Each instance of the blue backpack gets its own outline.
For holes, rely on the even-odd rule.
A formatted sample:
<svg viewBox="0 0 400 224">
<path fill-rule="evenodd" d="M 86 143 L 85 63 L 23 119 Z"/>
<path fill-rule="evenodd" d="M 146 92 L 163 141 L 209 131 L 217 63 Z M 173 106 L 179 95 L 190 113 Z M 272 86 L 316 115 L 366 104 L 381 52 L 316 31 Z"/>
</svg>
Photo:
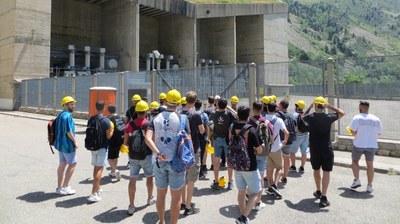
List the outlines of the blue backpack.
<svg viewBox="0 0 400 224">
<path fill-rule="evenodd" d="M 177 152 L 174 157 L 170 163 L 172 168 L 175 172 L 180 173 L 188 169 L 193 165 L 195 161 L 194 157 L 194 153 L 192 141 L 189 137 L 185 130 L 186 122 L 186 115 L 181 114 L 180 117 L 181 124 L 180 128 L 180 132 L 178 134 L 178 145 Z"/>
</svg>

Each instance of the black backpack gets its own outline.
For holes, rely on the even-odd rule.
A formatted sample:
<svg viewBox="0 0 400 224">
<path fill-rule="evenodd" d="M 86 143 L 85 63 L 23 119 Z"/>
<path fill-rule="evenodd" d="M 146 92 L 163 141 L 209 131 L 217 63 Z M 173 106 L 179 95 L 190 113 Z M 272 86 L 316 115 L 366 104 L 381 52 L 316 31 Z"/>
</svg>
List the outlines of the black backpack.
<svg viewBox="0 0 400 224">
<path fill-rule="evenodd" d="M 85 147 L 86 149 L 92 151 L 96 151 L 100 149 L 103 141 L 104 134 L 101 125 L 101 120 L 104 118 L 98 118 L 96 115 L 95 117 L 91 117 L 88 122 L 87 129 L 86 128 Z"/>
<path fill-rule="evenodd" d="M 304 113 L 297 113 L 299 114 L 297 120 L 297 125 L 299 132 L 304 133 L 309 132 L 309 125 L 301 119 L 301 115 Z"/>
<path fill-rule="evenodd" d="M 114 123 L 114 131 L 112 136 L 110 140 L 110 145 L 113 145 L 118 146 L 122 144 L 123 144 L 125 131 L 125 125 L 126 127 L 124 120 L 118 115 L 112 115 L 108 118 Z"/>
<path fill-rule="evenodd" d="M 229 141 L 227 158 L 228 166 L 233 169 L 239 171 L 247 171 L 250 169 L 251 163 L 247 148 L 247 136 L 245 136 L 245 132 L 249 130 L 252 126 L 248 124 L 244 125 L 239 133 L 236 133 L 236 130 L 231 130 L 232 136 Z"/>
<path fill-rule="evenodd" d="M 283 120 L 287 129 L 289 133 L 289 137 L 287 142 L 286 145 L 289 145 L 293 143 L 296 139 L 296 121 L 287 113 L 281 112 L 283 111 L 278 111 L 277 113 L 279 118 L 280 117 Z M 284 134 L 282 130 L 281 129 L 279 134 L 282 142 L 284 139 Z"/>
<path fill-rule="evenodd" d="M 144 160 L 146 157 L 148 153 L 148 147 L 145 142 L 145 131 L 142 127 L 138 127 L 133 120 L 130 123 L 134 130 L 132 134 L 129 138 L 129 156 L 131 159 L 140 160 Z"/>
</svg>

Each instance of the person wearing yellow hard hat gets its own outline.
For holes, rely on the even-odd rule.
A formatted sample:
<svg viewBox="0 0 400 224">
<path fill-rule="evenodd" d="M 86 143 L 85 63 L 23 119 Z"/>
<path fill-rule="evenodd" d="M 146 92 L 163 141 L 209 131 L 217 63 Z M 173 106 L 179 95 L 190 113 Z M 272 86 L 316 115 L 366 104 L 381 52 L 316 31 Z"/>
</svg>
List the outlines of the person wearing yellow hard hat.
<svg viewBox="0 0 400 224">
<path fill-rule="evenodd" d="M 263 107 L 261 114 L 264 118 L 266 116 L 268 111 L 267 110 L 267 106 L 271 101 L 270 97 L 268 96 L 262 96 L 260 100 L 262 104 L 262 109 Z"/>
<path fill-rule="evenodd" d="M 296 139 L 292 144 L 290 154 L 291 165 L 289 169 L 292 173 L 297 171 L 296 164 L 296 154 L 299 148 L 300 148 L 301 154 L 301 165 L 298 170 L 300 173 L 304 173 L 304 168 L 307 158 L 307 153 L 309 138 L 308 128 L 308 124 L 304 122 L 301 118 L 301 116 L 304 112 L 305 106 L 306 108 L 306 103 L 302 100 L 298 100 L 295 104 L 295 111 L 293 114 L 294 119 L 297 121 Z"/>
<path fill-rule="evenodd" d="M 97 202 L 102 199 L 100 193 L 101 189 L 100 182 L 105 164 L 107 159 L 109 143 L 109 139 L 112 137 L 114 130 L 114 124 L 107 117 L 103 116 L 103 114 L 105 107 L 105 102 L 101 100 L 96 102 L 96 114 L 89 118 L 86 132 L 85 145 L 86 148 L 91 151 L 91 162 L 93 166 L 93 184 L 91 194 L 87 199 L 90 202 Z"/>
<path fill-rule="evenodd" d="M 162 91 L 159 95 L 159 103 L 160 105 L 159 112 L 161 112 L 167 109 L 166 103 L 167 104 L 166 98 L 166 94 L 163 92 Z"/>
<path fill-rule="evenodd" d="M 184 109 L 187 103 L 186 98 L 187 97 L 182 97 L 180 101 L 181 108 L 177 111 L 180 112 L 183 110 L 183 107 Z"/>
<path fill-rule="evenodd" d="M 110 166 L 111 170 L 108 176 L 115 178 L 116 178 L 118 182 L 121 178 L 121 174 L 119 170 L 117 168 L 119 155 L 121 146 L 123 145 L 124 134 L 126 125 L 123 118 L 119 115 L 117 113 L 117 108 L 115 104 L 112 104 L 108 105 L 107 109 L 110 115 L 108 117 L 113 124 L 115 125 L 114 132 L 109 142 L 108 155 L 108 162 Z"/>
<path fill-rule="evenodd" d="M 152 158 L 152 152 L 146 145 L 144 137 L 142 133 L 148 129 L 149 123 L 146 117 L 147 111 L 149 110 L 149 106 L 145 101 L 141 100 L 135 105 L 135 110 L 137 114 L 137 118 L 128 123 L 126 127 L 124 141 L 124 145 L 128 146 L 129 150 L 130 172 L 130 178 L 128 188 L 129 201 L 128 212 L 129 215 L 133 215 L 135 211 L 135 202 L 136 184 L 139 174 L 140 169 L 143 169 L 146 178 L 147 194 L 147 204 L 150 205 L 156 203 L 156 199 L 153 193 L 153 186 L 154 184 Z"/>
<path fill-rule="evenodd" d="M 77 141 L 75 135 L 76 135 L 75 128 L 75 122 L 72 116 L 76 101 L 73 97 L 69 96 L 65 96 L 61 101 L 61 106 L 63 107 L 63 111 L 59 114 L 55 120 L 55 127 L 54 146 L 58 152 L 59 156 L 59 163 L 57 171 L 58 183 L 56 190 L 56 194 L 61 195 L 71 195 L 76 193 L 76 191 L 70 187 L 69 182 L 74 172 L 77 162 L 77 156 L 76 151 L 78 147 Z"/>
<path fill-rule="evenodd" d="M 366 190 L 369 194 L 373 192 L 372 182 L 373 184 L 374 171 L 373 164 L 375 152 L 378 150 L 378 135 L 382 133 L 382 126 L 381 121 L 378 117 L 374 115 L 369 113 L 369 107 L 370 105 L 368 101 L 360 101 L 358 109 L 359 109 L 359 114 L 355 115 L 352 119 L 350 123 L 349 128 L 351 132 L 354 137 L 353 141 L 352 158 L 352 167 L 354 180 L 350 188 L 355 189 L 361 186 L 361 182 L 359 176 L 360 167 L 359 166 L 359 161 L 361 157 L 364 153 L 367 167 L 367 185 Z"/>
<path fill-rule="evenodd" d="M 271 95 L 270 97 L 271 101 L 275 102 L 276 104 L 277 100 L 277 97 L 275 95 Z"/>
<path fill-rule="evenodd" d="M 137 118 L 137 114 L 135 113 L 135 109 L 136 103 L 142 100 L 139 94 L 134 94 L 131 99 L 132 103 L 131 107 L 126 111 L 125 118 L 125 122 L 127 123 L 136 118 Z"/>
<path fill-rule="evenodd" d="M 236 111 L 237 111 L 237 105 L 239 102 L 239 98 L 237 96 L 233 96 L 230 98 L 231 108 Z"/>
<path fill-rule="evenodd" d="M 321 207 L 325 207 L 331 205 L 327 198 L 327 190 L 329 185 L 330 173 L 332 171 L 334 158 L 331 140 L 331 129 L 332 123 L 346 115 L 344 111 L 327 103 L 326 99 L 320 96 L 315 98 L 312 104 L 308 108 L 305 113 L 300 116 L 309 126 L 309 137 L 310 159 L 312 167 L 314 171 L 314 177 L 316 184 L 316 190 L 313 195 L 321 200 L 319 203 Z M 325 114 L 325 108 L 334 111 L 334 113 Z M 309 113 L 314 106 L 316 112 Z M 321 167 L 323 172 L 322 179 L 321 176 Z"/>
<path fill-rule="evenodd" d="M 185 122 L 184 128 L 187 133 L 190 133 L 189 122 L 187 118 L 185 120 L 181 120 L 179 115 L 175 112 L 178 106 L 181 98 L 180 92 L 175 89 L 168 91 L 166 98 L 167 102 L 167 110 L 162 112 L 153 119 L 146 131 L 146 141 L 147 145 L 152 151 L 155 156 L 156 161 L 153 167 L 154 174 L 157 185 L 158 192 L 162 192 L 157 197 L 157 208 L 165 207 L 165 198 L 169 187 L 174 192 L 171 194 L 170 215 L 170 223 L 177 223 L 178 221 L 180 208 L 180 200 L 185 184 L 186 172 L 184 171 L 179 173 L 174 171 L 171 162 L 176 154 L 178 146 L 178 142 L 175 137 L 180 131 L 181 122 Z M 165 211 L 158 211 L 158 217 L 161 223 L 165 223 Z"/>
<path fill-rule="evenodd" d="M 159 108 L 160 110 L 160 104 L 156 101 L 152 101 L 154 102 L 151 102 L 150 106 L 149 113 L 147 113 L 146 118 L 147 119 L 150 121 L 158 114 L 160 113 Z"/>
</svg>

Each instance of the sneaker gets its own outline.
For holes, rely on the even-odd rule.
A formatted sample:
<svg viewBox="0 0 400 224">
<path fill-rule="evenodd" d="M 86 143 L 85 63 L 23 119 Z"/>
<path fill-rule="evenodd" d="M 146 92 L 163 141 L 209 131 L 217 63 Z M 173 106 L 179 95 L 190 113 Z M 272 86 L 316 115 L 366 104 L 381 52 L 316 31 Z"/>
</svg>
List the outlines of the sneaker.
<svg viewBox="0 0 400 224">
<path fill-rule="evenodd" d="M 97 195 L 101 196 L 102 192 L 103 194 L 103 189 L 101 188 L 97 191 Z"/>
<path fill-rule="evenodd" d="M 209 170 L 212 171 L 213 171 L 213 167 L 214 168 L 212 164 Z"/>
<path fill-rule="evenodd" d="M 133 215 L 136 210 L 136 208 L 134 207 L 128 206 L 128 215 L 131 215 L 129 216 Z"/>
<path fill-rule="evenodd" d="M 180 210 L 186 210 L 186 205 L 182 203 L 181 204 Z M 195 203 L 191 203 L 191 208 L 194 208 L 196 204 Z"/>
<path fill-rule="evenodd" d="M 313 194 L 315 198 L 320 199 L 322 195 L 322 194 L 320 190 L 318 190 L 313 193 Z"/>
<path fill-rule="evenodd" d="M 273 189 L 272 188 L 271 186 L 270 188 L 266 189 L 265 192 L 268 196 L 269 195 L 276 196 L 276 195 Z"/>
<path fill-rule="evenodd" d="M 368 185 L 366 191 L 366 192 L 371 193 L 373 192 L 373 190 L 372 186 Z"/>
<path fill-rule="evenodd" d="M 326 207 L 330 205 L 330 202 L 328 201 L 326 196 L 321 196 L 319 205 L 321 206 L 319 207 Z"/>
<path fill-rule="evenodd" d="M 185 210 L 183 214 L 184 216 L 191 215 L 199 213 L 200 209 L 198 208 L 190 207 L 192 208 L 186 209 Z"/>
<path fill-rule="evenodd" d="M 220 190 L 220 188 L 218 184 L 219 183 L 214 181 L 212 185 L 211 186 L 212 189 L 215 190 Z"/>
<path fill-rule="evenodd" d="M 228 184 L 227 188 L 228 190 L 232 190 L 234 187 L 234 185 L 232 181 L 229 181 Z"/>
<path fill-rule="evenodd" d="M 204 166 L 203 164 L 202 168 L 203 174 L 207 174 L 208 172 L 208 170 L 205 164 Z"/>
<path fill-rule="evenodd" d="M 287 182 L 287 178 L 286 177 L 282 177 L 281 180 L 281 182 L 286 184 Z"/>
<path fill-rule="evenodd" d="M 94 195 L 92 194 L 87 198 L 89 202 L 94 202 L 92 203 L 97 202 L 101 200 L 101 198 L 97 193 Z"/>
<path fill-rule="evenodd" d="M 115 176 L 118 182 L 119 181 L 121 180 L 121 174 L 119 170 L 116 170 L 115 175 Z"/>
<path fill-rule="evenodd" d="M 276 196 L 276 198 L 280 199 L 281 198 L 283 197 L 281 193 L 278 189 L 276 185 L 274 183 L 271 187 L 274 192 Z"/>
<path fill-rule="evenodd" d="M 108 176 L 114 178 L 112 177 L 116 177 L 116 172 L 110 172 L 109 171 Z"/>
<path fill-rule="evenodd" d="M 257 202 L 254 208 L 255 210 L 260 211 L 262 209 L 266 207 L 265 203 L 261 202 L 258 203 Z"/>
<path fill-rule="evenodd" d="M 299 171 L 300 173 L 304 173 L 304 167 L 300 166 Z"/>
<path fill-rule="evenodd" d="M 361 186 L 361 182 L 358 178 L 358 180 L 354 180 L 351 186 L 352 189 L 355 189 Z"/>
<path fill-rule="evenodd" d="M 69 186 L 65 187 L 63 187 L 59 189 L 59 194 L 62 195 L 72 195 L 76 193 L 76 190 L 73 189 Z"/>
<path fill-rule="evenodd" d="M 207 180 L 206 176 L 204 174 L 199 176 L 199 180 Z"/>
<path fill-rule="evenodd" d="M 290 165 L 289 171 L 292 172 L 296 172 L 297 170 L 295 166 L 293 164 L 291 167 Z"/>
<path fill-rule="evenodd" d="M 235 220 L 235 223 L 238 224 L 248 224 L 249 223 L 249 219 L 247 217 L 241 216 L 239 217 Z"/>
<path fill-rule="evenodd" d="M 151 198 L 147 200 L 147 205 L 149 206 L 155 204 L 157 201 L 155 197 L 153 195 Z"/>
<path fill-rule="evenodd" d="M 62 188 L 56 188 L 56 189 L 55 193 L 58 195 L 67 195 L 63 193 L 65 192 L 61 191 Z"/>
</svg>

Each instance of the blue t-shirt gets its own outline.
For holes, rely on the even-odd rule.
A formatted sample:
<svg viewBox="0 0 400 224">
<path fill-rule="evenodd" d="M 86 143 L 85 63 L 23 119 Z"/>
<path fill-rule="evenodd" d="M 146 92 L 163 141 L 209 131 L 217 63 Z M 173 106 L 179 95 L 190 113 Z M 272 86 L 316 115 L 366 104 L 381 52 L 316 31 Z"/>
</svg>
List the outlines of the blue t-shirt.
<svg viewBox="0 0 400 224">
<path fill-rule="evenodd" d="M 70 132 L 75 136 L 75 123 L 71 114 L 67 111 L 64 111 L 60 114 L 59 114 L 56 120 L 56 127 L 55 140 L 54 145 L 57 150 L 64 153 L 70 153 L 75 151 L 74 144 L 72 140 L 68 137 L 67 133 Z"/>
</svg>

